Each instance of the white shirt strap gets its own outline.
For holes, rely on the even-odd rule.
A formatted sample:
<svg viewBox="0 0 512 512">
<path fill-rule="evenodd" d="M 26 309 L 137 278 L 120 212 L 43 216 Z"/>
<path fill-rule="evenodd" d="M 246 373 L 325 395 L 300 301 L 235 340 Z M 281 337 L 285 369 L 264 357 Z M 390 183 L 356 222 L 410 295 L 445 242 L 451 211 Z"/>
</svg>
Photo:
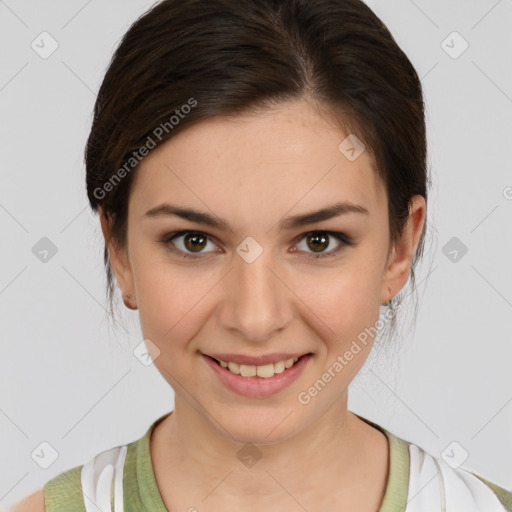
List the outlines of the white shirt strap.
<svg viewBox="0 0 512 512">
<path fill-rule="evenodd" d="M 124 467 L 127 451 L 127 446 L 125 445 L 107 450 L 98 454 L 83 466 L 81 472 L 81 482 L 86 512 L 112 512 L 111 502 L 112 500 L 112 488 L 114 488 L 114 512 L 123 512 L 123 477 Z"/>
<path fill-rule="evenodd" d="M 452 512 L 507 512 L 494 493 L 489 487 L 468 471 L 462 468 L 455 469 L 450 466 L 441 458 L 436 458 L 416 445 L 409 443 L 410 463 L 410 473 L 408 502 L 405 512 L 420 512 L 429 511 Z"/>
</svg>

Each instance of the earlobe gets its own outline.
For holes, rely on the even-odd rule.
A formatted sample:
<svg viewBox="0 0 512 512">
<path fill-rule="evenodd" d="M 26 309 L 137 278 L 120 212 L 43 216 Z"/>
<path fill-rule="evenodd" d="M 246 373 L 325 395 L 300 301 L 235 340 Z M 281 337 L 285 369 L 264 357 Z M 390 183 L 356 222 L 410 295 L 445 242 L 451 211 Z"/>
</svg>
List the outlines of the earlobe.
<svg viewBox="0 0 512 512">
<path fill-rule="evenodd" d="M 105 215 L 100 205 L 99 212 L 101 227 L 107 248 L 110 262 L 114 274 L 123 296 L 123 300 L 126 306 L 130 309 L 137 309 L 134 298 L 135 298 L 132 272 L 126 249 L 119 246 L 111 235 L 111 220 Z"/>
</svg>

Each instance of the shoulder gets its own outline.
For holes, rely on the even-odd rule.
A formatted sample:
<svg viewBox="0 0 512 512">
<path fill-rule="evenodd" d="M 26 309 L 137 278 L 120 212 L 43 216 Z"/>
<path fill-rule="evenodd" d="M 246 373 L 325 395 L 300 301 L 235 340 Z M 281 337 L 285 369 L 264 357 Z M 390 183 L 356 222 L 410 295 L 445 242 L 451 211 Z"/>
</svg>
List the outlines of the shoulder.
<svg viewBox="0 0 512 512">
<path fill-rule="evenodd" d="M 478 512 L 484 510 L 488 512 L 512 512 L 512 491 L 507 490 L 464 468 L 457 464 L 456 455 L 452 449 L 444 458 L 434 456 L 413 443 L 408 443 L 410 459 L 410 472 L 408 499 L 411 506 L 411 512 L 423 510 L 435 503 L 441 507 L 445 506 L 447 511 L 464 510 L 468 512 Z"/>
<path fill-rule="evenodd" d="M 139 456 L 149 458 L 149 437 L 155 425 L 170 413 L 157 419 L 149 428 L 143 436 L 131 442 L 105 450 L 97 454 L 84 464 L 72 468 L 57 475 L 46 482 L 43 487 L 9 508 L 6 512 L 84 512 L 98 509 L 97 504 L 101 505 L 100 510 L 108 509 L 108 502 L 114 508 L 116 499 L 121 502 L 124 494 L 123 489 L 125 480 L 136 485 L 138 475 L 137 468 Z M 132 485 L 128 485 L 129 497 L 135 499 L 137 490 Z"/>
<path fill-rule="evenodd" d="M 41 488 L 9 508 L 6 512 L 45 512 L 45 505 L 44 490 L 45 489 Z"/>
<path fill-rule="evenodd" d="M 83 465 L 76 466 L 53 477 L 44 484 L 43 488 L 27 497 L 7 512 L 87 512 L 85 500 L 92 501 L 94 506 L 100 503 L 104 506 L 109 502 L 113 503 L 113 497 L 111 493 L 114 472 L 116 468 L 119 476 L 116 483 L 119 492 L 122 488 L 122 470 L 127 448 L 126 446 L 119 446 L 98 453 Z"/>
<path fill-rule="evenodd" d="M 56 512 L 62 510 L 69 512 L 85 512 L 81 482 L 81 470 L 83 466 L 77 466 L 55 476 L 44 484 L 42 488 L 31 494 L 11 507 L 7 512 Z"/>
<path fill-rule="evenodd" d="M 69 510 L 69 512 L 84 512 L 84 507 L 81 480 L 82 465 L 67 470 L 57 475 L 45 483 L 43 487 L 45 496 L 46 512 L 52 512 L 62 510 Z"/>
</svg>

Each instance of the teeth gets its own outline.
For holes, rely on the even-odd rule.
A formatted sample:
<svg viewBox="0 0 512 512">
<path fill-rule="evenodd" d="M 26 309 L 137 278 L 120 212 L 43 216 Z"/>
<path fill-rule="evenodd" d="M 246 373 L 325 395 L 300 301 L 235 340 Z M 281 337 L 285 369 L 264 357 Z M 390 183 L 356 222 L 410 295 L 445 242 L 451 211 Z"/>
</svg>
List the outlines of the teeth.
<svg viewBox="0 0 512 512">
<path fill-rule="evenodd" d="M 228 364 L 227 362 L 227 367 L 232 373 L 236 374 L 240 374 L 240 367 L 237 363 L 229 362 Z"/>
<path fill-rule="evenodd" d="M 219 360 L 220 365 L 224 368 L 226 368 L 233 373 L 245 377 L 251 377 L 258 376 L 262 378 L 270 378 L 277 374 L 281 373 L 292 366 L 299 358 L 297 357 L 286 360 L 259 366 L 251 365 L 240 365 L 236 363 Z"/>
<path fill-rule="evenodd" d="M 281 362 L 274 363 L 273 368 L 274 366 L 274 373 L 282 373 L 285 369 L 285 365 L 284 361 L 279 361 Z"/>
<path fill-rule="evenodd" d="M 257 375 L 262 378 L 269 378 L 273 376 L 274 376 L 274 365 L 275 364 L 271 363 L 269 364 L 255 367 L 251 367 L 251 368 L 255 368 L 256 372 Z"/>
<path fill-rule="evenodd" d="M 257 367 L 255 366 L 246 365 L 242 364 L 239 368 L 240 372 L 241 375 L 245 377 L 251 377 L 256 376 L 257 372 Z"/>
</svg>

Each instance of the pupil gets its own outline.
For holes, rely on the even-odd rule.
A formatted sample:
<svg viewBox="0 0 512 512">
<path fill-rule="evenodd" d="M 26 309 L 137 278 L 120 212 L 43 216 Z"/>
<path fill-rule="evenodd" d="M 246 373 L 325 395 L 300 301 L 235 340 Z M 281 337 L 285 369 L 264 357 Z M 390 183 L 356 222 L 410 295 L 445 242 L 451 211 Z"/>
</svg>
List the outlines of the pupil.
<svg viewBox="0 0 512 512">
<path fill-rule="evenodd" d="M 194 235 L 186 235 L 185 238 L 185 245 L 186 245 L 188 249 L 193 251 L 195 249 L 201 250 L 204 246 L 205 241 L 205 237 L 201 235 L 197 234 L 192 234 Z M 200 242 L 197 241 L 200 240 Z"/>
<path fill-rule="evenodd" d="M 308 237 L 308 242 L 321 240 L 320 244 L 322 245 L 317 245 L 310 248 L 316 252 L 320 252 L 328 247 L 328 240 L 327 236 L 323 235 L 313 234 Z"/>
</svg>

